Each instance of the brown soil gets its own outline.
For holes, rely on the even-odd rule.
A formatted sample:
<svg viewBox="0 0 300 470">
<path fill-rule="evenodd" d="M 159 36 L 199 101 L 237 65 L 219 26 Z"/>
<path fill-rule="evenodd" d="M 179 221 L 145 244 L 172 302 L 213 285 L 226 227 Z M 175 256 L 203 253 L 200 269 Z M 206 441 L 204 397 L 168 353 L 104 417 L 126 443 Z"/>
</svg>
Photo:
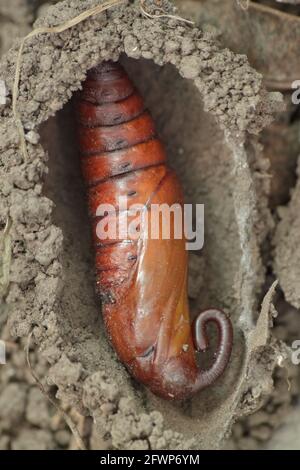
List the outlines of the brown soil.
<svg viewBox="0 0 300 470">
<path fill-rule="evenodd" d="M 266 296 L 260 313 L 260 303 L 266 290 L 266 269 L 269 263 L 264 256 L 264 246 L 274 230 L 274 219 L 268 207 L 268 195 L 270 191 L 269 165 L 256 136 L 272 119 L 273 113 L 281 108 L 281 97 L 276 93 L 267 93 L 263 87 L 261 75 L 251 68 L 245 57 L 221 48 L 211 31 L 204 32 L 172 19 L 149 20 L 141 16 L 138 1 L 93 18 L 59 35 L 38 35 L 26 43 L 22 60 L 22 75 L 18 105 L 26 135 L 29 158 L 25 163 L 19 149 L 19 138 L 12 115 L 11 100 L 18 42 L 1 61 L 0 72 L 8 92 L 6 103 L 0 107 L 1 120 L 0 129 L 1 166 L 0 215 L 3 226 L 9 213 L 12 220 L 12 257 L 9 292 L 4 294 L 3 315 L 7 315 L 12 333 L 26 341 L 31 331 L 44 367 L 37 371 L 49 392 L 95 421 L 94 446 L 101 448 L 140 449 L 219 448 L 237 419 L 256 410 L 271 395 L 273 370 L 288 354 L 286 347 L 269 333 L 271 293 Z M 235 343 L 231 364 L 223 378 L 213 387 L 187 403 L 174 405 L 154 397 L 130 378 L 107 342 L 100 315 L 101 309 L 93 291 L 93 267 L 84 194 L 80 173 L 71 95 L 79 88 L 87 70 L 102 60 L 119 58 L 120 53 L 122 61 L 143 95 L 155 119 L 162 139 L 167 147 L 170 163 L 177 171 L 184 185 L 187 202 L 205 203 L 206 216 L 206 241 L 204 250 L 191 256 L 191 300 L 194 311 L 212 304 L 221 307 L 230 314 L 235 327 Z M 91 0 L 67 0 L 47 10 L 45 18 L 38 20 L 38 25 L 54 25 L 67 20 L 99 2 Z M 31 390 L 22 394 L 23 384 L 18 386 L 21 412 L 18 419 L 23 420 L 27 401 L 38 399 Z M 50 432 L 46 446 L 59 445 Z M 0 397 L 7 395 L 7 388 L 15 385 L 8 381 Z M 172 7 L 165 1 L 163 6 L 172 13 Z M 39 425 L 35 432 L 49 432 Z M 260 429 L 260 436 L 269 434 L 265 429 Z"/>
</svg>

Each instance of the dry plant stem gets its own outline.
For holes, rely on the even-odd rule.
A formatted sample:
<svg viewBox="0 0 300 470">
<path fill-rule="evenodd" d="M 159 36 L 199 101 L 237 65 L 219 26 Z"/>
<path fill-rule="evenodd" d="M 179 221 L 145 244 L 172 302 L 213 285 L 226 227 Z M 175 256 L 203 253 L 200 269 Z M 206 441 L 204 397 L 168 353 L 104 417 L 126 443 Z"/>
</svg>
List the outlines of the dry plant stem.
<svg viewBox="0 0 300 470">
<path fill-rule="evenodd" d="M 17 108 L 17 104 L 19 89 L 21 70 L 22 58 L 25 42 L 30 38 L 39 34 L 52 33 L 59 34 L 89 18 L 107 10 L 115 6 L 124 3 L 128 0 L 111 0 L 103 4 L 96 6 L 84 12 L 63 24 L 55 27 L 41 27 L 33 30 L 23 39 L 18 53 L 17 60 L 13 92 L 13 97 L 12 101 L 13 113 L 20 137 L 20 146 L 25 161 L 28 160 L 28 155 L 24 131 L 23 125 Z"/>
<path fill-rule="evenodd" d="M 47 393 L 43 385 L 40 381 L 33 369 L 31 365 L 29 354 L 30 345 L 33 332 L 31 332 L 28 337 L 27 343 L 25 348 L 26 360 L 29 370 L 34 380 L 39 388 L 41 392 L 60 414 L 63 418 L 70 429 L 73 435 L 77 445 L 80 450 L 87 450 L 82 438 L 80 435 L 78 430 L 72 420 L 64 410 L 60 406 L 56 399 L 52 397 L 49 393 Z"/>
<path fill-rule="evenodd" d="M 52 33 L 59 34 L 91 17 L 103 12 L 113 7 L 126 2 L 128 0 L 109 0 L 109 1 L 101 5 L 96 6 L 84 12 L 63 24 L 53 27 L 43 27 L 37 28 L 30 32 L 22 41 L 19 50 L 17 58 L 15 77 L 13 89 L 13 94 L 12 105 L 14 117 L 20 138 L 20 146 L 24 161 L 28 160 L 28 154 L 24 130 L 19 112 L 18 111 L 17 104 L 21 72 L 22 56 L 26 40 L 39 34 Z M 192 25 L 195 22 L 176 16 L 163 13 L 159 15 L 152 15 L 147 12 L 144 7 L 145 0 L 141 0 L 140 4 L 140 8 L 143 15 L 151 19 L 162 18 L 172 18 Z"/>
</svg>

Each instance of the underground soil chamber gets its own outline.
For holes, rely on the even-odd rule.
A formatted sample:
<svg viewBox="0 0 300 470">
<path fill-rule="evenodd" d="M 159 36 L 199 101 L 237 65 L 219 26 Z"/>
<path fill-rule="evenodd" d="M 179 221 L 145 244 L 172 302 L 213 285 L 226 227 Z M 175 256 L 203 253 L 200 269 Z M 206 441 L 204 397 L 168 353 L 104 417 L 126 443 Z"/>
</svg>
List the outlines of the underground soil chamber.
<svg viewBox="0 0 300 470">
<path fill-rule="evenodd" d="M 299 372 L 293 361 L 293 343 L 300 335 L 298 274 L 300 253 L 297 241 L 300 228 L 298 201 L 299 186 L 297 165 L 300 146 L 299 107 L 293 101 L 292 84 L 300 73 L 293 46 L 287 51 L 292 35 L 300 35 L 300 6 L 275 2 L 201 1 L 125 1 L 68 0 L 52 2 L 10 1 L 0 7 L 1 36 L 0 89 L 0 180 L 1 259 L 0 264 L 0 338 L 6 349 L 6 364 L 0 365 L 0 449 L 197 450 L 277 448 L 281 445 L 299 447 L 280 434 L 288 422 L 298 423 Z M 95 290 L 95 260 L 80 151 L 80 127 L 78 123 L 78 101 L 84 100 L 87 78 L 115 72 L 120 65 L 137 91 L 125 97 L 139 93 L 154 122 L 158 138 L 167 152 L 167 174 L 177 174 L 186 204 L 204 206 L 204 247 L 188 252 L 187 291 L 191 322 L 200 312 L 212 308 L 221 310 L 233 327 L 232 352 L 224 373 L 207 388 L 178 400 L 162 398 L 136 377 L 114 346 L 119 337 L 129 334 L 121 321 L 114 326 L 115 344 L 107 331 L 107 322 L 102 314 L 106 308 L 114 309 L 124 285 L 114 286 L 115 300 Z M 152 279 L 145 302 L 137 311 L 160 296 L 173 297 L 162 290 L 173 283 L 181 261 L 180 254 L 174 250 L 165 278 Z M 208 369 L 215 360 L 220 330 L 208 327 L 210 347 L 207 354 L 196 354 L 196 359 Z M 127 160 L 121 172 L 109 173 L 106 184 L 130 177 L 135 185 L 141 168 L 130 172 Z M 148 262 L 155 272 L 164 256 L 154 250 L 155 261 Z M 103 114 L 104 128 L 113 127 L 109 114 Z M 120 136 L 118 151 L 130 152 Z M 275 31 L 285 35 L 274 48 Z M 130 288 L 124 296 L 128 303 L 133 294 Z M 149 335 L 158 324 L 150 321 Z M 15 36 L 7 31 L 18 31 L 19 40 Z M 115 169 L 108 157 L 109 171 Z M 140 338 L 149 332 L 139 330 Z M 130 259 L 140 263 L 139 255 Z M 114 100 L 114 107 L 124 99 Z M 160 344 L 168 344 L 167 336 Z"/>
</svg>

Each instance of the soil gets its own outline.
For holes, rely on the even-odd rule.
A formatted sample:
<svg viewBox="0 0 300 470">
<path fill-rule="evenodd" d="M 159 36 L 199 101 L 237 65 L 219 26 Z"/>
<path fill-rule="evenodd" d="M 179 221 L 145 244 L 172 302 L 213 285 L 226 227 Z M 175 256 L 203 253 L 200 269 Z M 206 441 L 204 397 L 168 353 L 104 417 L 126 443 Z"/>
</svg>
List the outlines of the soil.
<svg viewBox="0 0 300 470">
<path fill-rule="evenodd" d="M 9 290 L 3 293 L 2 316 L 8 317 L 9 330 L 25 344 L 31 332 L 38 351 L 38 366 L 33 364 L 48 393 L 62 401 L 67 410 L 75 406 L 90 427 L 90 416 L 95 423 L 90 447 L 128 449 L 219 448 L 229 433 L 233 423 L 272 399 L 273 373 L 276 366 L 283 363 L 289 352 L 284 343 L 270 332 L 273 315 L 271 281 L 266 274 L 269 261 L 264 258 L 264 247 L 274 231 L 275 222 L 267 203 L 270 191 L 269 161 L 263 154 L 257 135 L 272 121 L 275 112 L 282 109 L 282 95 L 264 90 L 261 75 L 250 66 L 246 57 L 222 48 L 210 27 L 204 32 L 183 22 L 168 18 L 152 20 L 142 17 L 138 2 L 129 3 L 90 19 L 60 34 L 42 34 L 27 41 L 23 52 L 18 107 L 26 136 L 28 158 L 25 162 L 19 147 L 20 140 L 12 113 L 11 100 L 16 60 L 19 43 L 15 43 L 0 63 L 0 76 L 7 90 L 6 103 L 0 106 L 0 137 L 1 159 L 0 221 L 4 227 L 8 214 L 11 220 L 12 255 Z M 219 306 L 229 313 L 236 329 L 232 363 L 223 378 L 213 387 L 186 403 L 173 405 L 156 398 L 130 378 L 108 343 L 101 320 L 101 308 L 93 290 L 93 264 L 83 184 L 80 174 L 72 98 L 84 79 L 87 70 L 103 60 L 121 60 L 143 95 L 155 119 L 161 138 L 166 144 L 170 162 L 183 182 L 187 202 L 205 203 L 206 239 L 204 250 L 191 255 L 190 293 L 192 309 L 196 311 L 209 305 Z M 44 448 L 70 446 L 70 436 L 65 427 L 49 432 L 49 407 L 33 387 L 25 384 L 23 376 L 15 380 L 7 380 L 0 394 L 0 402 L 6 403 L 13 387 L 17 388 L 16 403 L 10 413 L 17 424 L 28 420 L 32 427 L 11 440 L 9 429 L 3 429 L 4 442 L 0 445 L 22 448 L 41 441 Z M 88 0 L 68 0 L 46 10 L 45 17 L 37 21 L 36 26 L 52 26 L 66 21 L 99 2 Z M 271 432 L 265 416 L 255 422 L 254 441 L 269 439 Z M 275 242 L 278 247 L 277 266 L 284 262 L 280 245 L 283 236 L 275 235 Z M 41 420 L 37 422 L 33 412 L 35 403 L 39 403 Z M 277 382 L 282 384 L 286 368 L 276 372 Z M 163 1 L 164 9 L 172 13 L 172 6 Z M 237 440 L 244 439 L 242 430 Z"/>
<path fill-rule="evenodd" d="M 61 415 L 57 412 L 38 388 L 26 364 L 25 351 L 26 341 L 19 338 L 12 337 L 6 324 L 7 318 L 7 313 L 1 304 L 0 319 L 0 339 L 6 343 L 6 359 L 7 365 L 0 367 L 0 450 L 12 449 L 16 450 L 76 448 L 76 444 Z M 21 37 L 28 33 L 35 18 L 41 14 L 47 6 L 43 1 L 31 2 L 26 0 L 1 1 L 0 10 L 0 55 L 4 54 L 11 46 L 17 36 Z M 41 377 L 46 373 L 47 363 L 31 346 L 30 351 L 30 360 L 35 370 Z M 82 428 L 82 418 L 72 410 L 76 424 Z"/>
</svg>

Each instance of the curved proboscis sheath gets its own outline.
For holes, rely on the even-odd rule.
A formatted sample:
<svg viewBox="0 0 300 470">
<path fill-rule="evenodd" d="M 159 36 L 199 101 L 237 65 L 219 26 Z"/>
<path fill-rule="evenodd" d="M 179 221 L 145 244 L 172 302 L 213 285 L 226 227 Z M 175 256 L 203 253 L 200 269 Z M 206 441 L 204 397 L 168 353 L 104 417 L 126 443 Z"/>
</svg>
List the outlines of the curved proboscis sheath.
<svg viewBox="0 0 300 470">
<path fill-rule="evenodd" d="M 127 236 L 106 239 L 97 229 L 100 222 L 118 221 L 119 226 L 126 214 L 130 219 L 129 211 L 119 206 L 120 197 L 126 196 L 132 204 L 141 204 L 148 216 L 154 204 L 183 205 L 182 189 L 176 174 L 167 165 L 164 147 L 156 135 L 154 123 L 141 98 L 120 63 L 104 62 L 90 71 L 77 98 L 76 107 L 82 168 L 87 190 L 89 212 L 92 223 L 96 271 L 96 287 L 101 296 L 103 316 L 108 335 L 120 359 L 134 377 L 157 395 L 166 399 L 183 400 L 215 382 L 225 369 L 230 359 L 233 335 L 231 321 L 222 311 L 210 309 L 200 313 L 191 325 L 187 294 L 187 268 L 188 262 L 184 238 L 163 239 L 160 226 L 157 240 L 145 236 L 143 220 L 136 229 L 139 234 L 134 240 Z M 208 323 L 214 323 L 218 332 L 218 340 L 213 364 L 207 369 L 202 369 L 197 363 L 195 351 L 205 351 L 208 347 L 207 327 Z M 117 209 L 115 214 L 109 211 L 99 215 L 98 207 L 108 203 Z"/>
</svg>

